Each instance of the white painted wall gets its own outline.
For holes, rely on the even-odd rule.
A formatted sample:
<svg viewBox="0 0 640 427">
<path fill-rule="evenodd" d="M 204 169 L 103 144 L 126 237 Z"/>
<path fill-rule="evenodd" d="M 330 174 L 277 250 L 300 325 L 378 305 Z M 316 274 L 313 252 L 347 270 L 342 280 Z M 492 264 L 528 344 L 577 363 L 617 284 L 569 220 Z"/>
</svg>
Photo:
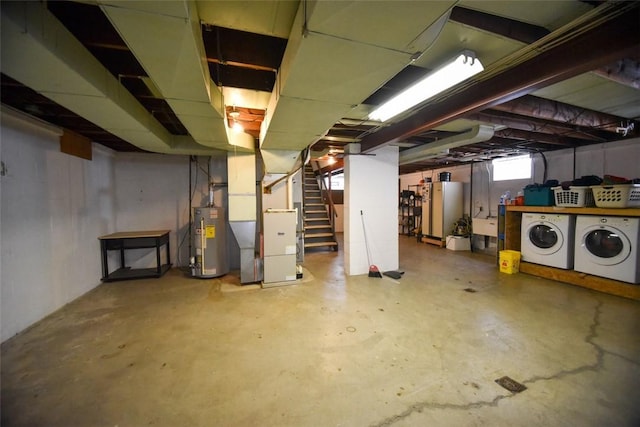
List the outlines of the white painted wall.
<svg viewBox="0 0 640 427">
<path fill-rule="evenodd" d="M 545 153 L 547 161 L 547 168 L 546 179 L 555 179 L 561 182 L 568 181 L 587 175 L 596 175 L 601 177 L 605 175 L 612 175 L 625 177 L 631 179 L 640 177 L 640 138 L 602 144 L 597 144 L 579 148 L 554 151 Z M 489 215 L 496 216 L 498 203 L 501 195 L 508 189 L 514 195 L 528 184 L 544 182 L 544 163 L 541 154 L 533 154 L 534 170 L 532 179 L 495 182 L 491 181 L 492 166 L 490 162 L 477 163 L 473 165 L 473 190 L 474 216 L 483 217 Z M 478 206 L 483 206 L 483 212 L 478 211 Z"/>
<path fill-rule="evenodd" d="M 628 140 L 624 140 L 613 143 L 593 145 L 576 150 L 576 165 L 575 176 L 578 177 L 586 175 L 597 175 L 601 176 L 607 174 L 631 178 L 640 178 L 640 137 Z M 561 154 L 572 158 L 571 154 L 572 150 L 564 150 Z"/>
<path fill-rule="evenodd" d="M 602 144 L 597 144 L 575 149 L 561 150 L 545 153 L 547 164 L 546 179 L 555 179 L 559 181 L 569 181 L 587 175 L 594 175 L 598 176 L 611 175 L 625 177 L 631 179 L 640 177 L 640 138 Z M 491 181 L 492 166 L 490 162 L 479 163 L 473 165 L 473 195 L 472 200 L 474 217 L 497 216 L 498 205 L 501 194 L 508 190 L 514 195 L 528 185 L 534 183 L 543 183 L 545 179 L 544 164 L 541 154 L 533 154 L 534 166 L 533 177 L 528 180 L 519 180 L 496 182 Z M 489 246 L 495 250 L 495 239 L 491 239 Z M 484 246 L 484 239 L 479 244 Z"/>
<path fill-rule="evenodd" d="M 381 271 L 397 270 L 399 261 L 397 223 L 398 205 L 397 185 L 398 181 L 398 148 L 394 146 L 387 146 L 372 152 L 376 156 L 346 156 L 345 164 L 344 219 L 345 217 L 344 244 L 345 270 L 347 275 L 358 275 L 368 273 L 369 267 L 362 222 L 363 217 L 366 230 L 366 236 L 371 255 L 371 263 L 375 264 Z"/>
<path fill-rule="evenodd" d="M 3 110 L 2 118 L 0 155 L 7 168 L 7 174 L 1 177 L 0 254 L 1 340 L 4 341 L 100 283 L 101 271 L 98 236 L 115 231 L 115 200 L 113 166 L 114 158 L 110 151 L 94 145 L 93 160 L 89 161 L 61 153 L 59 149 L 58 135 L 21 117 L 8 114 Z"/>
<path fill-rule="evenodd" d="M 186 267 L 189 263 L 189 205 L 189 156 L 153 154 L 145 153 L 117 153 L 114 164 L 116 220 L 116 231 L 170 229 L 171 260 L 174 267 Z M 228 220 L 227 191 L 227 170 L 226 155 L 222 155 L 214 158 L 202 157 L 197 158 L 198 162 L 191 165 L 191 175 L 192 207 L 202 207 L 207 205 L 209 199 L 208 172 L 214 185 L 214 205 L 226 208 Z M 125 251 L 127 265 L 136 268 L 147 268 L 155 266 L 156 261 L 154 249 L 141 249 Z M 239 268 L 239 247 L 229 226 L 227 224 L 227 235 L 228 261 L 231 269 Z M 110 268 L 118 265 L 118 253 L 114 250 L 109 256 Z"/>
<path fill-rule="evenodd" d="M 587 175 L 596 175 L 601 177 L 607 174 L 629 178 L 640 178 L 640 138 L 602 144 L 597 144 L 579 148 L 554 151 L 545 153 L 547 161 L 546 179 L 555 179 L 561 182 Z M 453 167 L 402 175 L 399 182 L 401 189 L 407 189 L 407 185 L 414 185 L 424 178 L 430 178 L 434 181 L 438 181 L 438 174 L 443 171 L 452 171 L 452 181 L 465 182 L 464 199 L 464 212 L 474 217 L 483 218 L 497 216 L 500 196 L 507 190 L 514 196 L 527 185 L 535 183 L 543 183 L 545 179 L 544 163 L 541 154 L 532 154 L 533 162 L 533 174 L 532 179 L 492 182 L 492 166 L 490 161 L 464 166 Z M 477 243 L 484 249 L 485 239 L 481 238 Z M 495 239 L 491 239 L 489 246 L 495 249 Z"/>
<path fill-rule="evenodd" d="M 8 173 L 1 177 L 0 206 L 0 317 L 0 339 L 4 341 L 74 299 L 100 284 L 101 270 L 99 236 L 117 231 L 160 229 L 171 229 L 171 258 L 174 266 L 188 266 L 189 174 L 189 157 L 141 153 L 114 153 L 94 143 L 92 162 L 60 153 L 57 129 L 36 122 L 22 115 L 5 113 L 3 108 L 0 144 L 0 155 Z M 214 201 L 217 206 L 227 206 L 227 174 L 225 154 L 218 158 L 200 158 L 198 167 L 192 167 L 193 206 L 204 206 L 208 200 L 207 168 L 214 183 Z M 155 265 L 155 253 L 151 248 L 126 252 L 127 266 L 146 267 Z M 239 249 L 231 231 L 227 229 L 230 268 L 239 269 Z M 112 271 L 118 266 L 118 255 L 114 250 L 109 257 Z"/>
<path fill-rule="evenodd" d="M 185 265 L 189 263 L 187 258 L 182 251 L 179 263 L 177 253 L 179 240 L 186 231 L 182 227 L 188 224 L 189 212 L 189 157 L 142 153 L 118 153 L 114 166 L 116 205 L 116 231 L 152 230 L 171 229 L 170 242 L 172 263 Z M 155 250 L 151 249 L 127 250 L 125 254 L 127 264 L 133 268 L 146 268 L 156 266 Z M 201 173 L 202 181 L 201 190 L 196 192 L 206 202 L 206 176 Z M 109 264 L 115 267 L 118 253 L 109 253 L 114 261 Z M 200 206 L 200 201 L 196 200 L 194 206 Z"/>
<path fill-rule="evenodd" d="M 409 185 L 415 185 L 419 184 L 421 180 L 430 178 L 432 182 L 436 182 L 440 180 L 438 175 L 442 172 L 451 172 L 451 181 L 463 183 L 463 213 L 467 213 L 469 212 L 471 188 L 471 165 L 461 165 L 457 166 L 446 167 L 429 171 L 417 172 L 400 176 L 400 190 L 407 190 Z"/>
<path fill-rule="evenodd" d="M 464 165 L 458 166 L 446 167 L 427 171 L 417 172 L 400 176 L 400 185 L 402 190 L 406 190 L 409 185 L 416 185 L 423 179 L 429 178 L 434 182 L 439 181 L 439 174 L 442 172 L 451 172 L 451 181 L 468 183 L 470 180 L 470 166 Z"/>
</svg>

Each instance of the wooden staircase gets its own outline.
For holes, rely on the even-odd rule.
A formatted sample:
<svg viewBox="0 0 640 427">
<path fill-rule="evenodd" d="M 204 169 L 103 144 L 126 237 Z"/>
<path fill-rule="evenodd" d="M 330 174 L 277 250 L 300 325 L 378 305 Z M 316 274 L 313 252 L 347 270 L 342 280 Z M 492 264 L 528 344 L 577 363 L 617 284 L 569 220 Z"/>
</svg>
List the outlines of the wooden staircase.
<svg viewBox="0 0 640 427">
<path fill-rule="evenodd" d="M 309 164 L 304 167 L 304 181 L 303 185 L 304 197 L 304 246 L 305 250 L 312 248 L 325 248 L 333 250 L 338 250 L 338 245 L 333 227 L 323 200 L 320 188 L 312 166 Z"/>
</svg>

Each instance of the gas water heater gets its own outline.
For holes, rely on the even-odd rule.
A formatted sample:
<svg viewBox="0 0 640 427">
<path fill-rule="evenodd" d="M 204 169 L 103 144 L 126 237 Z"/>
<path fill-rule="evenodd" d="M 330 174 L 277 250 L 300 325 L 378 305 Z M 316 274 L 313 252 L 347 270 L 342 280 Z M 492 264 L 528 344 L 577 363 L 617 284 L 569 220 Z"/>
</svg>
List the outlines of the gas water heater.
<svg viewBox="0 0 640 427">
<path fill-rule="evenodd" d="M 223 208 L 215 207 L 194 208 L 192 231 L 193 245 L 195 249 L 195 255 L 191 259 L 191 273 L 193 277 L 206 278 L 212 278 L 221 276 L 227 274 L 229 270 L 227 257 L 226 236 L 226 223 L 225 212 Z"/>
</svg>

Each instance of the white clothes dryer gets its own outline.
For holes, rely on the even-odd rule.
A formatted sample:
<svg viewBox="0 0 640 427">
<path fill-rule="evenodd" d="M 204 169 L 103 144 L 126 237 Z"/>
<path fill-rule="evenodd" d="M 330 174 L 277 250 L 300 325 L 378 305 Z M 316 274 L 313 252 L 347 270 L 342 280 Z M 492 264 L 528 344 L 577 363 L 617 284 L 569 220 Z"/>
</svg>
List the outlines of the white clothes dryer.
<svg viewBox="0 0 640 427">
<path fill-rule="evenodd" d="M 580 215 L 576 223 L 575 246 L 575 270 L 581 272 L 635 284 L 640 283 L 640 252 L 637 247 L 640 242 L 640 218 L 618 217 L 586 216 Z"/>
<path fill-rule="evenodd" d="M 521 225 L 521 260 L 527 262 L 565 269 L 573 269 L 574 253 L 575 215 L 536 213 L 523 213 Z"/>
</svg>

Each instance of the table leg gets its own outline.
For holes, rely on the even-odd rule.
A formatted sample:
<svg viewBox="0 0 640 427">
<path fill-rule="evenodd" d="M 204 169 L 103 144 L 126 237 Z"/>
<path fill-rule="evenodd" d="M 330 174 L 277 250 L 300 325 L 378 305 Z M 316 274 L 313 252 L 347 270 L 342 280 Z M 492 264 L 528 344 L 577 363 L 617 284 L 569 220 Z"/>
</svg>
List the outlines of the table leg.
<svg viewBox="0 0 640 427">
<path fill-rule="evenodd" d="M 124 246 L 124 242 L 122 241 L 120 241 L 120 266 L 123 270 L 125 267 L 125 259 Z"/>
<path fill-rule="evenodd" d="M 106 279 L 109 273 L 108 268 L 107 244 L 106 240 L 101 240 L 100 243 L 101 247 L 102 263 L 102 273 L 103 279 Z"/>
</svg>

